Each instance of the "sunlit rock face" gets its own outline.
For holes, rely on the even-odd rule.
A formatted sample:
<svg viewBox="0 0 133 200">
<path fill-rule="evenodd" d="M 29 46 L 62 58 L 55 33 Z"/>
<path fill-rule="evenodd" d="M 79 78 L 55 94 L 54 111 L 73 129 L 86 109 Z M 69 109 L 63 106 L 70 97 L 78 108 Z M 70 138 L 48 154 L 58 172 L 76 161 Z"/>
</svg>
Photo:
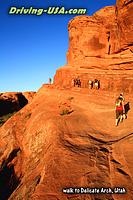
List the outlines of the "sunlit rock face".
<svg viewBox="0 0 133 200">
<path fill-rule="evenodd" d="M 76 17 L 70 21 L 68 25 L 69 37 L 69 46 L 67 54 L 67 65 L 57 70 L 54 80 L 54 83 L 57 85 L 71 87 L 72 79 L 76 77 L 80 77 L 82 83 L 82 87 L 87 87 L 87 83 L 89 79 L 93 80 L 96 78 L 101 81 L 101 89 L 107 91 L 111 90 L 115 92 L 122 91 L 127 92 L 131 92 L 133 89 L 133 33 L 132 35 L 133 28 L 133 24 L 132 20 L 133 16 L 133 1 L 117 1 L 116 6 L 109 6 L 102 9 L 98 11 L 92 16 L 82 16 Z"/>
<path fill-rule="evenodd" d="M 133 53 L 133 33 L 132 35 L 133 27 L 133 19 L 132 21 L 133 15 L 133 11 L 132 13 L 133 7 L 133 1 L 131 0 L 117 0 L 116 7 L 116 15 L 118 30 L 119 42 L 118 51 L 123 51 L 128 49 L 129 50 L 129 54 Z"/>
</svg>

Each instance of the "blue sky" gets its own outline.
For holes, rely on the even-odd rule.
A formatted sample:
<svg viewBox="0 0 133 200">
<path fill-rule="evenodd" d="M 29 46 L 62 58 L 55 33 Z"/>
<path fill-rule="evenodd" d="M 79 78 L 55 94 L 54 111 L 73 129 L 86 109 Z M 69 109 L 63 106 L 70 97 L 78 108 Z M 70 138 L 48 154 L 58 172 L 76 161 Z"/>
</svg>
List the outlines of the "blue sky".
<svg viewBox="0 0 133 200">
<path fill-rule="evenodd" d="M 70 20 L 77 15 L 47 15 L 45 14 L 41 16 L 25 15 L 9 15 L 8 12 L 11 6 L 19 7 L 23 6 L 29 8 L 30 6 L 40 8 L 46 8 L 50 6 L 63 6 L 67 8 L 87 8 L 87 15 L 92 15 L 96 11 L 105 6 L 115 4 L 115 0 L 77 0 L 73 1 L 67 0 L 14 0 L 1 0 L 0 3 L 0 92 L 13 91 L 35 91 L 39 89 L 43 83 L 47 83 L 49 77 L 53 77 L 57 69 L 61 66 L 66 65 L 66 54 L 68 47 L 68 34 L 67 27 L 69 20 Z"/>
</svg>

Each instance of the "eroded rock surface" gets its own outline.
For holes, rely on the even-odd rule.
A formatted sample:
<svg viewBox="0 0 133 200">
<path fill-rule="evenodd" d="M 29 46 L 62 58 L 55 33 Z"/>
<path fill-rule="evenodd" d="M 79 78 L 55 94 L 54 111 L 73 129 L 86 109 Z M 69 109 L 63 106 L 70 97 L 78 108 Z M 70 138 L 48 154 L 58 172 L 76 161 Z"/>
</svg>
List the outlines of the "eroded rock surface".
<svg viewBox="0 0 133 200">
<path fill-rule="evenodd" d="M 4 179 L 4 175 L 9 172 L 10 175 L 6 178 L 7 183 L 6 190 L 10 200 L 24 199 L 39 200 L 53 200 L 57 199 L 62 200 L 74 199 L 72 200 L 83 199 L 87 200 L 96 199 L 102 200 L 105 199 L 115 200 L 124 199 L 131 200 L 133 195 L 132 185 L 133 185 L 132 151 L 133 143 L 132 126 L 133 114 L 132 110 L 129 111 L 127 119 L 117 127 L 114 126 L 115 122 L 114 115 L 114 102 L 115 98 L 108 97 L 98 94 L 84 94 L 81 88 L 78 91 L 53 89 L 43 86 L 38 92 L 33 101 L 18 112 L 3 125 L 0 129 L 0 167 L 0 182 Z M 118 194 L 66 194 L 62 192 L 63 188 L 69 187 L 105 187 L 122 187 L 126 188 L 127 193 L 122 195 Z M 65 109 L 65 105 L 73 110 L 73 112 L 61 114 L 61 109 Z M 4 195 L 5 187 L 1 187 L 0 200 Z M 132 104 L 132 99 L 129 100 Z"/>
</svg>

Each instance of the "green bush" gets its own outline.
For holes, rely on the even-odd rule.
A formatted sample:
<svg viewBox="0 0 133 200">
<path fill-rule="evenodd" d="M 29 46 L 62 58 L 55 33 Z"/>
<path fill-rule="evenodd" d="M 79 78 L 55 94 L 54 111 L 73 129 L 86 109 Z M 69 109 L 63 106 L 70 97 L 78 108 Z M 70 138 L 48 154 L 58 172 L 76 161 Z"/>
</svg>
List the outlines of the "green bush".
<svg viewBox="0 0 133 200">
<path fill-rule="evenodd" d="M 72 110 L 67 109 L 63 109 L 62 111 L 61 109 L 60 115 L 67 115 L 73 112 Z"/>
<path fill-rule="evenodd" d="M 32 113 L 28 112 L 25 116 L 27 120 L 28 119 L 30 118 Z"/>
<path fill-rule="evenodd" d="M 70 101 L 74 99 L 74 97 L 68 97 L 68 101 L 69 99 Z"/>
</svg>

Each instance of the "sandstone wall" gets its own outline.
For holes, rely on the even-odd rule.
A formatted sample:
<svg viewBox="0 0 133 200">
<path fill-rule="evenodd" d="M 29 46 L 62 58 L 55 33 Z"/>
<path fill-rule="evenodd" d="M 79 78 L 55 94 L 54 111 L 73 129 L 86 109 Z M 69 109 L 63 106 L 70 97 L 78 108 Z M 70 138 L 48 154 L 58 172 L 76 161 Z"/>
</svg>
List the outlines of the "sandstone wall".
<svg viewBox="0 0 133 200">
<path fill-rule="evenodd" d="M 133 24 L 132 20 L 133 16 L 133 1 L 116 0 L 116 6 L 109 6 L 102 9 L 98 11 L 92 16 L 80 16 L 76 17 L 70 21 L 68 25 L 69 37 L 69 46 L 67 54 L 67 65 L 58 69 L 54 78 L 54 84 L 65 87 L 72 87 L 71 83 L 72 79 L 78 75 L 81 80 L 82 78 L 82 86 L 87 88 L 86 81 L 87 80 L 98 78 L 101 82 L 101 89 L 105 90 L 109 90 L 110 87 L 112 91 L 124 91 L 128 92 L 132 91 L 133 85 L 133 80 L 132 82 L 133 74 L 133 33 L 132 35 L 133 28 Z"/>
<path fill-rule="evenodd" d="M 55 78 L 55 82 L 56 86 L 63 86 L 61 87 L 68 88 L 73 87 L 73 79 L 77 77 L 80 78 L 81 82 L 81 88 L 88 88 L 89 90 L 89 86 L 88 81 L 91 80 L 97 79 L 100 80 L 100 88 L 99 90 L 110 92 L 112 91 L 115 93 L 123 92 L 126 93 L 131 93 L 133 90 L 133 74 L 130 74 L 130 71 L 128 74 L 124 74 L 121 71 L 116 73 L 111 71 L 112 72 L 105 70 L 90 70 L 88 74 L 85 69 L 76 70 L 72 68 L 67 67 L 63 67 L 62 69 L 57 70 Z"/>
<path fill-rule="evenodd" d="M 131 0 L 117 0 L 116 7 L 116 11 L 117 25 L 118 29 L 119 43 L 119 50 L 122 50 L 129 49 L 132 54 L 133 52 L 133 33 L 132 35 L 133 27 L 133 11 L 132 13 L 133 7 L 133 1 Z"/>
</svg>

